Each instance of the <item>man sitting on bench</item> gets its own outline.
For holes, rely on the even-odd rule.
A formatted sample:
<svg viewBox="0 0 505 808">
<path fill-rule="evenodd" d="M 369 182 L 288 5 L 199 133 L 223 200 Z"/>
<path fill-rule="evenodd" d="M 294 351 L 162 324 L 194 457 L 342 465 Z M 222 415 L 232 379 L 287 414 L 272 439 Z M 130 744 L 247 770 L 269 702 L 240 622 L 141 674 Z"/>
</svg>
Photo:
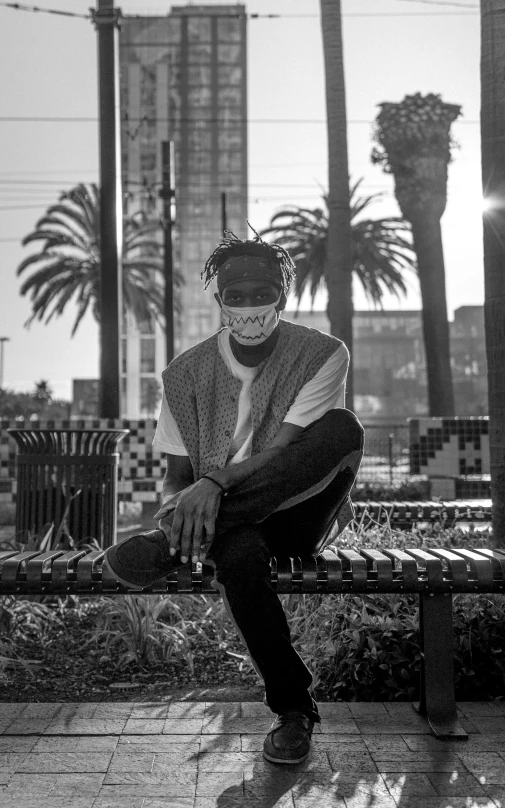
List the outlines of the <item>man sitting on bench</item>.
<svg viewBox="0 0 505 808">
<path fill-rule="evenodd" d="M 216 584 L 265 686 L 265 704 L 278 715 L 264 743 L 264 757 L 272 762 L 297 763 L 308 757 L 313 724 L 320 721 L 317 706 L 309 692 L 313 676 L 293 647 L 284 610 L 270 582 L 270 557 L 316 555 L 351 519 L 349 496 L 363 453 L 363 429 L 355 415 L 344 407 L 345 383 L 350 354 L 338 338 L 281 319 L 296 266 L 285 249 L 256 239 L 240 240 L 228 231 L 208 260 L 202 273 L 206 289 L 213 280 L 217 281 L 216 299 L 225 328 L 176 357 L 163 373 L 164 395 L 153 447 L 167 454 L 167 467 L 160 510 L 156 513 L 161 530 L 133 537 L 107 551 L 107 561 L 118 579 L 129 586 L 147 586 L 184 564 L 206 559 L 214 566 Z"/>
</svg>

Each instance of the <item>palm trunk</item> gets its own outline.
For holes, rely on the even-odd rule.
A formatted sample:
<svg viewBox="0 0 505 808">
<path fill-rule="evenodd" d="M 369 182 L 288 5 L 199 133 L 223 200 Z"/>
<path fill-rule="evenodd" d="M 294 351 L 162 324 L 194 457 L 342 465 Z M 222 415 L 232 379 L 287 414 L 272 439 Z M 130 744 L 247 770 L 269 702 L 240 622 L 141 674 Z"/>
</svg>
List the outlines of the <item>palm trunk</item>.
<svg viewBox="0 0 505 808">
<path fill-rule="evenodd" d="M 450 355 L 450 344 L 446 297 L 444 263 L 440 221 L 437 215 L 430 215 L 428 211 L 423 217 L 411 217 L 414 246 L 418 260 L 419 276 L 422 304 L 423 331 L 426 359 L 429 411 L 430 416 L 442 416 L 449 417 L 455 414 Z"/>
<path fill-rule="evenodd" d="M 503 252 L 505 240 L 505 218 L 503 208 L 505 181 L 505 140 L 503 134 L 503 122 L 505 118 L 505 97 L 503 91 L 503 77 L 505 73 L 505 0 L 482 0 L 481 49 L 481 113 L 482 177 L 484 197 L 492 203 L 494 198 L 498 204 L 488 210 L 484 216 L 485 327 L 488 369 L 489 407 L 489 429 L 494 545 L 500 547 L 505 546 L 505 278 Z"/>
<path fill-rule="evenodd" d="M 329 215 L 325 277 L 328 291 L 328 313 L 331 333 L 344 341 L 352 355 L 347 384 L 346 406 L 353 410 L 352 335 L 352 322 L 353 316 L 351 231 L 350 214 L 346 111 L 340 0 L 321 0 L 321 16 L 325 69 L 328 147 L 328 209 Z"/>
</svg>

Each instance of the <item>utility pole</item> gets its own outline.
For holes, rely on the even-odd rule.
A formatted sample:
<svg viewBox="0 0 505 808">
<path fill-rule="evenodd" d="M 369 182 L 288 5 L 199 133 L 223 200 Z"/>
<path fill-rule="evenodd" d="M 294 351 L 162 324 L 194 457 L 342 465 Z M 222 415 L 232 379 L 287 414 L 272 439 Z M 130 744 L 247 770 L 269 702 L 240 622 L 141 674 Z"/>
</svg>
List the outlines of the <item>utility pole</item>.
<svg viewBox="0 0 505 808">
<path fill-rule="evenodd" d="M 114 0 L 97 0 L 97 9 L 91 10 L 93 22 L 98 33 L 99 128 L 100 216 L 100 252 L 101 258 L 99 299 L 100 311 L 100 396 L 99 413 L 101 418 L 115 419 L 120 417 L 120 332 L 122 320 L 121 269 L 122 247 L 122 210 L 119 91 L 118 36 L 121 11 L 114 7 Z"/>
<path fill-rule="evenodd" d="M 3 389 L 4 371 L 4 343 L 11 340 L 7 337 L 0 337 L 0 390 Z"/>
<path fill-rule="evenodd" d="M 227 231 L 227 199 L 226 192 L 221 192 L 221 227 L 223 235 L 226 229 Z"/>
<path fill-rule="evenodd" d="M 162 149 L 162 184 L 159 195 L 163 202 L 164 259 L 164 277 L 165 281 L 164 302 L 166 358 L 167 366 L 174 357 L 174 315 L 173 292 L 173 259 L 172 226 L 174 222 L 173 210 L 175 197 L 174 177 L 175 173 L 174 158 L 174 141 L 163 141 L 161 145 Z"/>
</svg>

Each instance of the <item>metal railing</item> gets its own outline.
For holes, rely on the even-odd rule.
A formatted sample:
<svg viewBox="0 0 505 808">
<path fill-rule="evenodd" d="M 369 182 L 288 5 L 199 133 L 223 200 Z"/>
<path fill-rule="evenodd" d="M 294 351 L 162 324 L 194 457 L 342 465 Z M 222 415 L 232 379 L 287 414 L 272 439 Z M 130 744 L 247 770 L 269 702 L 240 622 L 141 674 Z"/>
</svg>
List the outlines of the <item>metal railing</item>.
<svg viewBox="0 0 505 808">
<path fill-rule="evenodd" d="M 398 486 L 408 481 L 410 476 L 409 447 L 409 425 L 388 424 L 372 425 L 363 424 L 365 431 L 365 450 L 357 480 L 358 484 L 374 483 L 389 486 Z"/>
</svg>

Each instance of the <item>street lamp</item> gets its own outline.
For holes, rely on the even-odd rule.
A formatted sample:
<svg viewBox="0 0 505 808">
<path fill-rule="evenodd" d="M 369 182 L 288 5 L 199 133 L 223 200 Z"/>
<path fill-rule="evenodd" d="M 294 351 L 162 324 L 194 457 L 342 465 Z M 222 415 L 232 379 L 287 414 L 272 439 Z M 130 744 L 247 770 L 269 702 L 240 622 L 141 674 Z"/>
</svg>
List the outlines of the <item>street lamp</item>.
<svg viewBox="0 0 505 808">
<path fill-rule="evenodd" d="M 11 340 L 7 337 L 0 337 L 0 390 L 3 389 L 3 385 L 4 363 L 4 343 Z"/>
</svg>

